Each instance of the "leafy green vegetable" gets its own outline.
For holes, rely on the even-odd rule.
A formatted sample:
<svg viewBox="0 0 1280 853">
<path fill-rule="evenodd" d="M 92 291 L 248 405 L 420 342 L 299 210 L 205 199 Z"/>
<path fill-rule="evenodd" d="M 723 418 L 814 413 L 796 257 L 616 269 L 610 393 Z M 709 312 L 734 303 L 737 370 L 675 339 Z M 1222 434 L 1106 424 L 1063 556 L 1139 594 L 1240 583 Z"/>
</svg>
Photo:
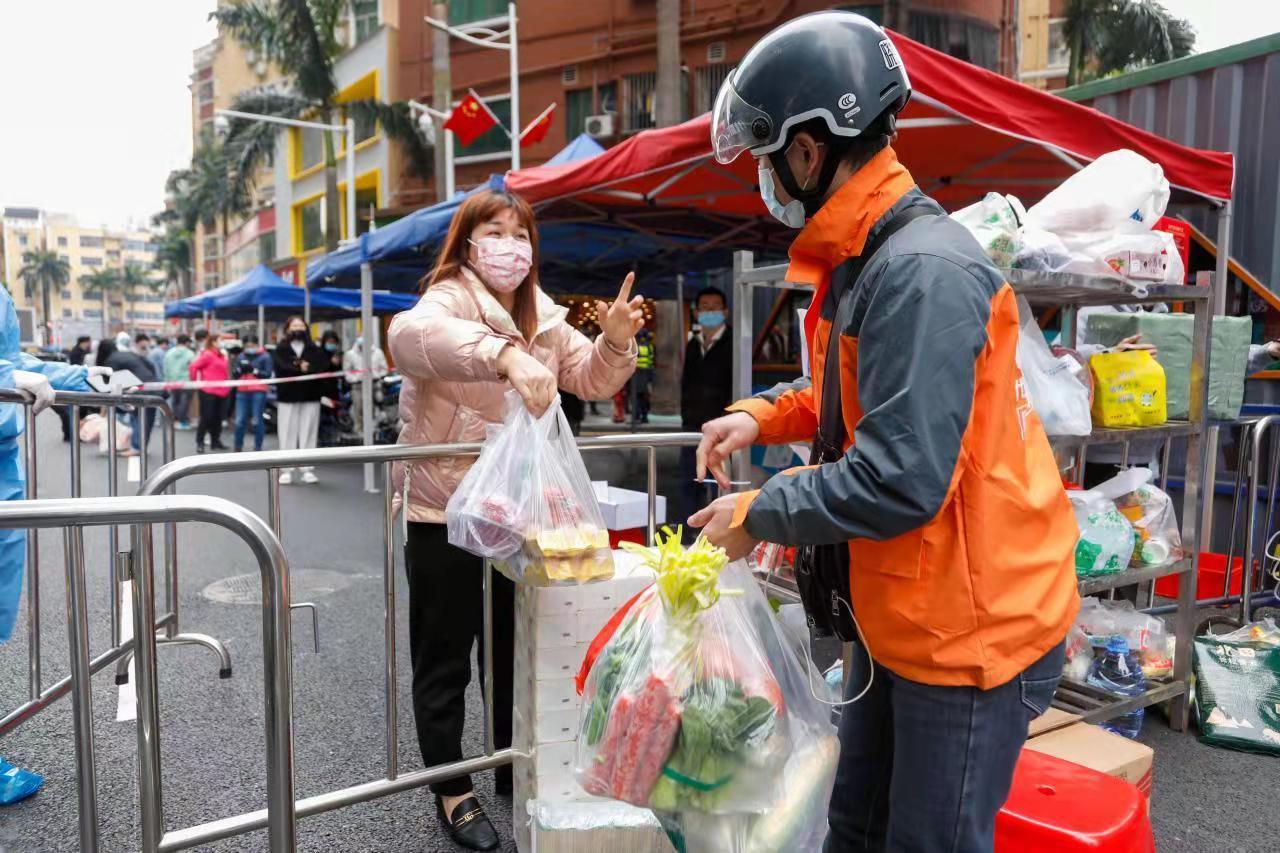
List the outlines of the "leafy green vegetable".
<svg viewBox="0 0 1280 853">
<path fill-rule="evenodd" d="M 595 746 L 603 736 L 614 700 L 621 689 L 625 675 L 643 666 L 649 655 L 651 640 L 649 631 L 636 629 L 639 613 L 634 611 L 628 615 L 604 649 L 602 656 L 594 664 L 593 673 L 598 672 L 596 693 L 587 712 L 587 720 L 584 730 L 588 746 Z"/>
</svg>

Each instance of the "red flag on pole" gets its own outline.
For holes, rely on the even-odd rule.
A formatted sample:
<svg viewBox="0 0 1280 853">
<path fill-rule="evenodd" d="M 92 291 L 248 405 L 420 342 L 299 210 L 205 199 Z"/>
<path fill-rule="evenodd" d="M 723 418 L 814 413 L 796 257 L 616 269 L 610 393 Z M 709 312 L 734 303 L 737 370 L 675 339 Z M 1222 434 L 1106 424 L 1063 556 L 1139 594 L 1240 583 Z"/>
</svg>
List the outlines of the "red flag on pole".
<svg viewBox="0 0 1280 853">
<path fill-rule="evenodd" d="M 444 128 L 454 133 L 463 147 L 468 147 L 479 137 L 499 123 L 497 118 L 483 101 L 471 89 L 452 111 L 448 119 L 444 124 Z"/>
<path fill-rule="evenodd" d="M 548 133 L 556 106 L 555 101 L 521 132 L 520 143 L 521 147 L 526 147 L 542 141 Z"/>
</svg>

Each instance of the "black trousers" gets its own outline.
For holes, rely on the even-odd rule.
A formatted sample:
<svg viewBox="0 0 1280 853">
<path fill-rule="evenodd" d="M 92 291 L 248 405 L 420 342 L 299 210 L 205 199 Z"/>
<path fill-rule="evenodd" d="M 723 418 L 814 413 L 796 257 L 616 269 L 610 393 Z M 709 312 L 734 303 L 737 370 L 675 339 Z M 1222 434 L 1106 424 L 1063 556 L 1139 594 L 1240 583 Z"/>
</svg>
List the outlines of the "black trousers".
<svg viewBox="0 0 1280 853">
<path fill-rule="evenodd" d="M 209 437 L 212 445 L 221 445 L 222 422 L 225 415 L 226 405 L 226 399 L 204 391 L 199 391 L 199 418 L 196 434 L 196 441 L 197 447 L 203 445 L 206 433 Z"/>
<path fill-rule="evenodd" d="M 465 692 L 471 680 L 471 649 L 476 646 L 482 684 L 486 674 L 483 668 L 483 559 L 448 544 L 445 524 L 409 523 L 406 550 L 409 598 L 409 628 L 413 674 L 413 703 L 420 749 L 425 767 L 463 759 L 462 740 L 466 711 Z M 514 637 L 514 583 L 495 571 L 493 575 L 493 697 L 495 746 L 500 749 L 512 745 Z M 472 790 L 471 778 L 465 775 L 430 785 L 435 794 L 458 797 Z M 511 766 L 495 768 L 495 778 L 510 784 Z M 477 718 L 483 719 L 483 706 L 477 707 Z"/>
</svg>

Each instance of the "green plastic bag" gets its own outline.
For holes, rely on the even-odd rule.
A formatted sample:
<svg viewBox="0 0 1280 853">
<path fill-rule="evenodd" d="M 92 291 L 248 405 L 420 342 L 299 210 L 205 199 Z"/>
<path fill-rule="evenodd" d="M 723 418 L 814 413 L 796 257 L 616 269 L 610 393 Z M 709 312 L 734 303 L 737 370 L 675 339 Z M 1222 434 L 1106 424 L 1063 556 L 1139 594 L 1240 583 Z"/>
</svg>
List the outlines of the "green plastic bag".
<svg viewBox="0 0 1280 853">
<path fill-rule="evenodd" d="M 1194 641 L 1195 701 L 1202 742 L 1247 751 L 1280 754 L 1280 629 L 1273 620 L 1267 619 L 1226 635 L 1197 637 Z"/>
</svg>

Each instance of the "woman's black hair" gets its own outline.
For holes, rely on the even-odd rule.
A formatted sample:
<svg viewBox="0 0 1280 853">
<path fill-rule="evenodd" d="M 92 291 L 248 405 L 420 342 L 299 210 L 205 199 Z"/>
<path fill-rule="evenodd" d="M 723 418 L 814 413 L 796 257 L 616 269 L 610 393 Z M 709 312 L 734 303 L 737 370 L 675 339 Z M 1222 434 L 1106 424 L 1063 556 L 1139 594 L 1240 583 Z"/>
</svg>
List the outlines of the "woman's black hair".
<svg viewBox="0 0 1280 853">
<path fill-rule="evenodd" d="M 114 341 L 105 337 L 99 341 L 95 357 L 95 364 L 99 366 L 106 366 L 109 359 L 118 351 Z"/>
</svg>

